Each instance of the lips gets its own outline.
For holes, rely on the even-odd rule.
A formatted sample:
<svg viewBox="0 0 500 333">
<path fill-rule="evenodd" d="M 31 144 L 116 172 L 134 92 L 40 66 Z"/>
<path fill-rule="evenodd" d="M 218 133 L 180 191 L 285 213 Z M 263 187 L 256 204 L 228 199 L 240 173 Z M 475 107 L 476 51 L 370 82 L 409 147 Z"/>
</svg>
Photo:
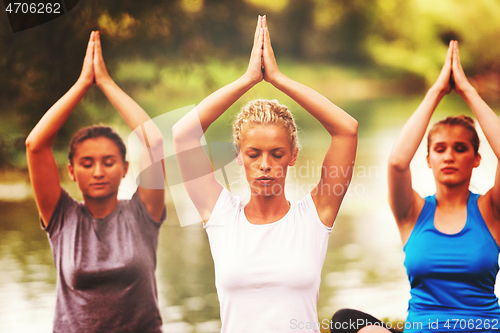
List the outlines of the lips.
<svg viewBox="0 0 500 333">
<path fill-rule="evenodd" d="M 105 182 L 101 182 L 97 183 L 93 183 L 89 185 L 93 188 L 97 188 L 99 189 L 104 187 L 109 183 Z"/>
<path fill-rule="evenodd" d="M 256 179 L 256 180 L 263 185 L 268 185 L 275 179 L 272 177 L 267 176 L 263 176 Z"/>
<path fill-rule="evenodd" d="M 457 171 L 459 169 L 452 167 L 444 167 L 446 168 L 442 168 L 441 171 L 444 173 L 452 173 Z"/>
</svg>

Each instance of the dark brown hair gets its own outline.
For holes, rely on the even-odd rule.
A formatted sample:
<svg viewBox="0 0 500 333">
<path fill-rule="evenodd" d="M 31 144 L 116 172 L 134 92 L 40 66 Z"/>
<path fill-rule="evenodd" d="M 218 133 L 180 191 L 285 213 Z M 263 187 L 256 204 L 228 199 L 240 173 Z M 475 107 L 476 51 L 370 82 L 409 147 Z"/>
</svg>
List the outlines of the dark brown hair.
<svg viewBox="0 0 500 333">
<path fill-rule="evenodd" d="M 82 128 L 75 133 L 72 138 L 69 145 L 68 159 L 70 164 L 73 165 L 73 158 L 75 154 L 78 145 L 86 140 L 95 138 L 104 137 L 114 142 L 118 148 L 121 154 L 123 162 L 125 160 L 126 152 L 126 148 L 124 143 L 121 137 L 111 128 L 107 126 L 99 125 L 95 125 L 91 126 Z"/>
<path fill-rule="evenodd" d="M 451 116 L 444 119 L 440 121 L 433 125 L 428 134 L 427 147 L 427 152 L 429 153 L 431 142 L 432 137 L 441 127 L 446 126 L 458 126 L 462 127 L 468 131 L 470 135 L 470 142 L 473 147 L 475 155 L 478 155 L 479 142 L 479 138 L 476 130 L 474 124 L 474 120 L 468 116 L 462 115 L 457 116 Z"/>
</svg>

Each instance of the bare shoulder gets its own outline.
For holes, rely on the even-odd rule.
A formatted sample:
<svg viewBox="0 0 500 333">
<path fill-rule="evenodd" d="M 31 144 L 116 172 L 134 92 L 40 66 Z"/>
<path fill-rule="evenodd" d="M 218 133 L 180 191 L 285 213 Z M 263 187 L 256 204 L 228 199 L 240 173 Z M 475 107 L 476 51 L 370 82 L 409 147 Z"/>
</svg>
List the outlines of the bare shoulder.
<svg viewBox="0 0 500 333">
<path fill-rule="evenodd" d="M 481 195 L 478 199 L 478 207 L 481 214 L 487 226 L 496 242 L 500 245 L 500 217 L 497 212 L 497 210 L 493 205 L 492 195 L 492 191 L 490 189 L 485 195 Z"/>
</svg>

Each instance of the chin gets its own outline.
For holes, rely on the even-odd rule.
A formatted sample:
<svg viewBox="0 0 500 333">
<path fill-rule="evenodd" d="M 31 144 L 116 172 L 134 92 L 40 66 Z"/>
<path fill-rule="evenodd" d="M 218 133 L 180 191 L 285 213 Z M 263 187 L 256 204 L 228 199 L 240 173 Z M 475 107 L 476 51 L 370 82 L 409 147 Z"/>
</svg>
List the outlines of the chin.
<svg viewBox="0 0 500 333">
<path fill-rule="evenodd" d="M 114 196 L 117 196 L 117 191 L 113 191 L 115 192 L 99 192 L 101 193 L 90 192 L 84 193 L 84 197 L 91 199 L 98 200 L 104 200 Z"/>
<path fill-rule="evenodd" d="M 454 178 L 456 179 L 442 179 L 438 182 L 446 186 L 450 187 L 454 187 L 462 185 L 465 183 L 470 183 L 470 178 L 464 179 L 458 179 Z"/>
</svg>

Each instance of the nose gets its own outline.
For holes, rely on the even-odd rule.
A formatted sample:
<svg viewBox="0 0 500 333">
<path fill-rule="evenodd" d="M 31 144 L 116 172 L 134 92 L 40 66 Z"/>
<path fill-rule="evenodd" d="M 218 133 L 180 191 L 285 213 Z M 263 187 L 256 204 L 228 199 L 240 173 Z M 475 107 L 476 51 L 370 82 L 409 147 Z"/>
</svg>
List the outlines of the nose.
<svg viewBox="0 0 500 333">
<path fill-rule="evenodd" d="M 453 149 L 449 148 L 447 149 L 446 149 L 444 157 L 445 158 L 445 162 L 453 162 L 454 160 L 454 153 Z"/>
<path fill-rule="evenodd" d="M 94 172 L 93 174 L 94 178 L 102 178 L 104 175 L 103 165 L 100 163 L 96 163 L 94 168 Z"/>
<path fill-rule="evenodd" d="M 271 166 L 269 162 L 269 156 L 266 154 L 265 153 L 262 157 L 260 165 L 260 170 L 264 172 L 267 172 L 271 170 Z"/>
</svg>

